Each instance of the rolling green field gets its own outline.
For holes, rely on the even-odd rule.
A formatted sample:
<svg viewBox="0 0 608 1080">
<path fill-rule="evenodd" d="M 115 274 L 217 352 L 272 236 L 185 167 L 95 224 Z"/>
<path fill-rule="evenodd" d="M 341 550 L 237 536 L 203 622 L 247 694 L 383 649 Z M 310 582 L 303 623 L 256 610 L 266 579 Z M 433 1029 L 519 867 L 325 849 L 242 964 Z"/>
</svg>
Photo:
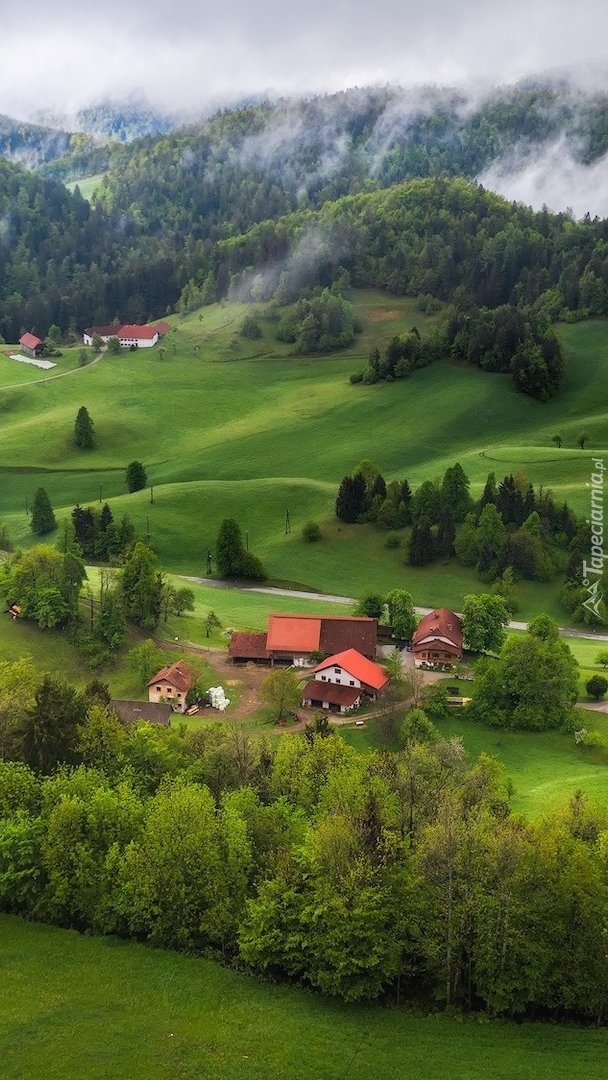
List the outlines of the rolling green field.
<svg viewBox="0 0 608 1080">
<path fill-rule="evenodd" d="M 25 506 L 39 484 L 46 487 L 59 517 L 75 504 L 109 499 L 115 515 L 130 512 L 142 537 L 149 535 L 165 568 L 180 573 L 203 573 L 206 549 L 213 548 L 221 518 L 234 515 L 273 579 L 357 596 L 366 586 L 408 586 L 417 603 L 459 605 L 465 592 L 480 588 L 475 574 L 453 562 L 417 570 L 404 567 L 402 549 L 386 550 L 383 534 L 371 526 L 338 527 L 332 512 L 339 481 L 364 456 L 377 461 L 387 479 L 408 477 L 413 485 L 439 476 L 458 459 L 471 477 L 473 494 L 478 494 L 489 471 L 519 471 L 584 512 L 592 457 L 607 443 L 608 326 L 600 320 L 561 328 L 568 359 L 568 378 L 559 398 L 545 405 L 514 393 L 509 378 L 447 363 L 436 364 L 403 381 L 369 387 L 349 385 L 349 373 L 362 366 L 371 346 L 416 323 L 423 332 L 433 321 L 408 301 L 365 291 L 356 297 L 365 328 L 352 351 L 329 358 L 295 357 L 272 337 L 272 325 L 262 319 L 264 337 L 251 343 L 237 336 L 245 305 L 217 305 L 180 320 L 158 348 L 112 357 L 62 378 L 11 389 L 14 362 L 0 358 L 0 510 L 18 544 L 32 543 Z M 518 589 L 522 618 L 543 610 L 560 617 L 556 586 L 524 584 Z M 84 403 L 96 424 L 97 448 L 78 452 L 72 440 L 75 415 Z M 154 490 L 125 495 L 124 470 L 132 458 L 144 461 Z M 305 544 L 300 537 L 301 526 L 312 517 L 322 525 L 324 536 L 319 544 Z M 592 439 L 585 453 L 576 448 L 576 436 L 584 428 Z M 65 351 L 62 366 L 76 365 L 77 350 Z M 558 430 L 565 443 L 558 451 L 550 439 Z M 291 533 L 285 533 L 286 511 L 290 513 Z"/>
<path fill-rule="evenodd" d="M 0 920 L 0 1061 L 3 1080 L 255 1080 L 503 1080 L 604 1080 L 608 1031 L 530 1023 L 456 1021 L 440 1015 L 416 1016 L 376 1006 L 347 1006 L 289 987 L 276 987 L 224 969 L 210 962 L 107 939 L 96 939 L 3 916 Z"/>
</svg>

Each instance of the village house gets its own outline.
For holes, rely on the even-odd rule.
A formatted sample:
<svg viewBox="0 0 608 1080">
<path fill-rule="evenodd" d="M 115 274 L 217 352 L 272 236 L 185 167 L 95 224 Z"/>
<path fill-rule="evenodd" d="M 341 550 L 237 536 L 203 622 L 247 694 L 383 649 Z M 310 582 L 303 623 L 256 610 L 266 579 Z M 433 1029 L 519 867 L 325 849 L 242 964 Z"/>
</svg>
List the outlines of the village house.
<svg viewBox="0 0 608 1080">
<path fill-rule="evenodd" d="M 44 341 L 28 332 L 22 335 L 19 340 L 19 344 L 22 350 L 30 356 L 34 358 L 39 357 L 42 353 L 44 349 Z"/>
<path fill-rule="evenodd" d="M 155 346 L 160 336 L 158 327 L 130 324 L 90 327 L 83 332 L 83 341 L 86 346 L 92 346 L 94 336 L 98 335 L 105 344 L 113 337 L 117 337 L 122 348 L 147 348 Z"/>
<path fill-rule="evenodd" d="M 174 712 L 184 713 L 187 708 L 187 696 L 195 681 L 195 675 L 182 660 L 163 668 L 155 674 L 148 684 L 149 702 L 166 702 L 170 704 Z"/>
<path fill-rule="evenodd" d="M 412 635 L 412 650 L 416 667 L 429 667 L 450 668 L 462 659 L 462 644 L 463 640 L 460 616 L 451 610 L 440 608 L 423 617 Z"/>
<path fill-rule="evenodd" d="M 310 665 L 312 657 L 319 654 L 330 655 L 350 649 L 355 649 L 370 660 L 374 660 L 376 653 L 377 620 L 365 617 L 270 614 L 267 634 L 259 633 L 253 634 L 233 633 L 228 653 L 235 663 L 249 661 L 288 664 L 298 667 Z"/>
<path fill-rule="evenodd" d="M 314 668 L 314 678 L 304 688 L 302 696 L 304 705 L 345 713 L 358 706 L 365 700 L 376 700 L 378 695 L 388 682 L 388 677 L 381 666 L 352 648 L 327 658 Z"/>
</svg>

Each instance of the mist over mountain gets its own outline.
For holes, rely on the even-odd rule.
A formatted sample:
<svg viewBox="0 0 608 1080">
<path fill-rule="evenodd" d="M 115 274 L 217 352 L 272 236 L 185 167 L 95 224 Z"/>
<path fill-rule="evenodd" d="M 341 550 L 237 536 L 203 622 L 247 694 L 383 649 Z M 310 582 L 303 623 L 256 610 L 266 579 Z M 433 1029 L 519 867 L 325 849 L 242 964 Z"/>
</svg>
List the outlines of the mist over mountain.
<svg viewBox="0 0 608 1080">
<path fill-rule="evenodd" d="M 275 100 L 221 110 L 211 117 L 200 118 L 159 110 L 139 96 L 119 101 L 108 98 L 68 116 L 48 115 L 46 127 L 7 121 L 0 128 L 0 153 L 57 179 L 72 180 L 110 170 L 110 184 L 127 168 L 143 179 L 151 170 L 159 178 L 158 159 L 172 172 L 177 169 L 189 189 L 193 171 L 204 186 L 214 185 L 220 173 L 265 180 L 277 188 L 277 206 L 286 211 L 366 188 L 387 186 L 410 178 L 437 175 L 462 176 L 539 209 L 544 205 L 555 211 L 570 209 L 575 216 L 603 216 L 608 210 L 608 186 L 604 184 L 604 156 L 608 150 L 608 92 L 576 85 L 564 78 L 526 81 L 480 93 L 436 86 L 355 88 L 330 95 Z M 149 168 L 147 158 L 153 145 L 155 164 Z M 176 192 L 177 200 L 188 202 L 189 195 Z"/>
</svg>

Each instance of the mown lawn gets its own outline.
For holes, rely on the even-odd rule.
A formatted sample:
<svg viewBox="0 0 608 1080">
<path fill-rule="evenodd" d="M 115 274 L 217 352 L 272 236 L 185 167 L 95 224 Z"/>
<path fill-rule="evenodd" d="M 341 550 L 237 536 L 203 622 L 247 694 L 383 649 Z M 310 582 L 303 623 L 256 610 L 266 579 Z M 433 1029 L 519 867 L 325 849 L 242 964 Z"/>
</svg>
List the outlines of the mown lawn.
<svg viewBox="0 0 608 1080">
<path fill-rule="evenodd" d="M 0 918 L 0 1066 L 3 1080 L 230 1080 L 476 1080 L 605 1080 L 608 1045 L 607 1030 L 527 1023 L 459 1021 L 441 1016 L 415 1016 L 376 1006 L 347 1006 L 289 987 L 276 987 L 224 969 L 211 962 L 106 939 L 89 938 L 4 916 Z"/>
</svg>

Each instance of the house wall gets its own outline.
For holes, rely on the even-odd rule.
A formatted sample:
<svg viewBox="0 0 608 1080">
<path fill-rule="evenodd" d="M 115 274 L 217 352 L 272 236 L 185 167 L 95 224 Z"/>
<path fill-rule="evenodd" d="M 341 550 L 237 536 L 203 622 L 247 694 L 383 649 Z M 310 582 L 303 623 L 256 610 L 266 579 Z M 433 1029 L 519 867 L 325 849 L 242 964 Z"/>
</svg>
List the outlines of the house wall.
<svg viewBox="0 0 608 1080">
<path fill-rule="evenodd" d="M 179 691 L 165 680 L 159 682 L 149 687 L 149 702 L 155 702 L 166 701 L 170 703 L 174 711 L 184 713 L 187 707 L 186 700 L 186 692 Z"/>
<path fill-rule="evenodd" d="M 135 346 L 139 348 L 145 348 L 152 347 L 158 342 L 158 334 L 155 334 L 154 338 L 148 339 L 120 337 L 119 340 L 122 348 L 130 348 L 131 346 Z"/>
<path fill-rule="evenodd" d="M 453 655 L 439 646 L 435 647 L 431 645 L 423 650 L 414 653 L 414 662 L 417 667 L 424 663 L 427 664 L 454 664 L 458 662 L 459 657 Z"/>
<path fill-rule="evenodd" d="M 343 705 L 332 705 L 328 702 L 323 700 L 319 697 L 314 699 L 308 698 L 304 699 L 304 704 L 310 707 L 321 708 L 327 711 L 332 711 L 344 714 L 350 712 L 354 706 L 351 707 Z"/>
<path fill-rule="evenodd" d="M 330 682 L 336 684 L 356 687 L 360 688 L 362 684 L 358 679 L 343 668 L 332 666 L 316 674 L 314 679 L 324 682 Z"/>
</svg>

